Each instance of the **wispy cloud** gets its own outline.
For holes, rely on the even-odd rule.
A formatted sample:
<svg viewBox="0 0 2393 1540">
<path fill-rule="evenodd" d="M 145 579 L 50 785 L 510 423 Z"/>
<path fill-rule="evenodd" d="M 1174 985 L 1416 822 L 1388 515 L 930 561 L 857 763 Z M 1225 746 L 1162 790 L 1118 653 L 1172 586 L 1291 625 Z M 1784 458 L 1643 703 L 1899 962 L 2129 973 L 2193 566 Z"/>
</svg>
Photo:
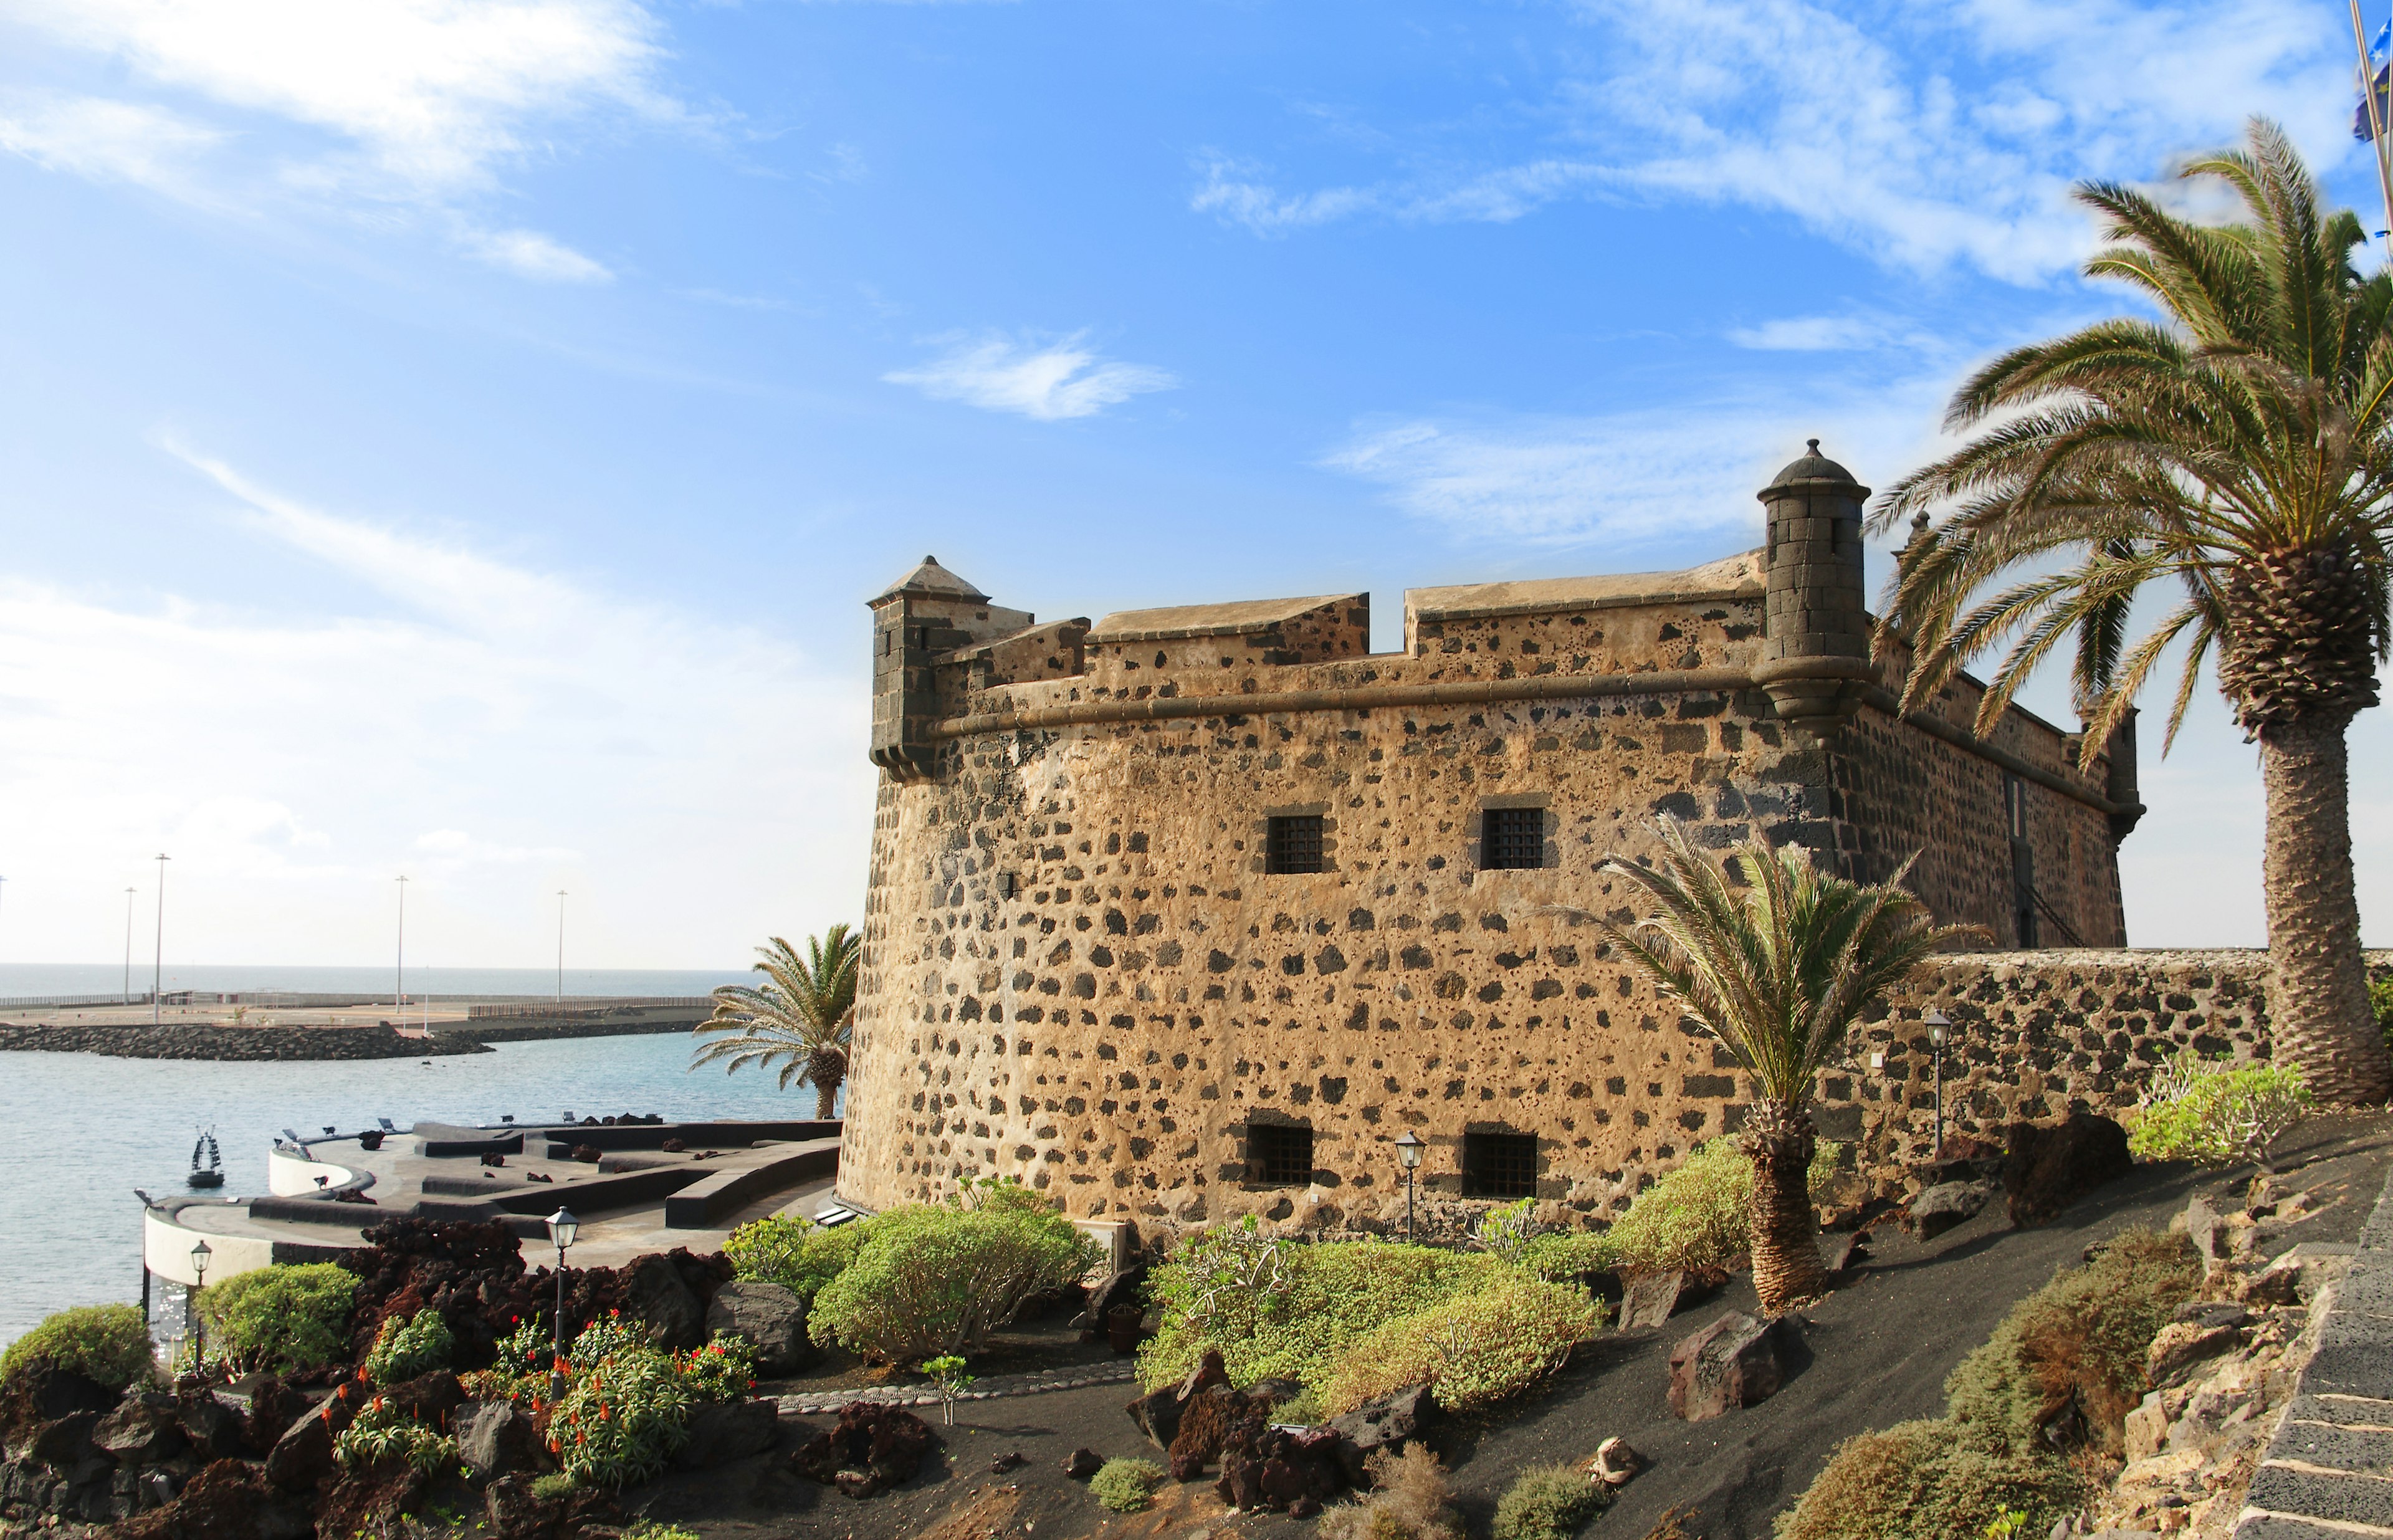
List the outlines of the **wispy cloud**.
<svg viewBox="0 0 2393 1540">
<path fill-rule="evenodd" d="M 386 602 L 330 599 L 347 585 L 319 584 L 304 605 L 259 612 L 169 594 L 129 602 L 15 579 L 0 580 L 0 726 L 13 749 L 0 763 L 0 842 L 11 851 L 10 885 L 41 899 L 10 913 L 18 956 L 100 957 L 126 881 L 149 883 L 137 860 L 165 848 L 189 907 L 169 914 L 170 944 L 181 956 L 275 962 L 327 961 L 381 950 L 392 875 L 408 871 L 410 954 L 458 966 L 523 963 L 552 947 L 556 888 L 572 888 L 578 955 L 634 966 L 703 966 L 732 959 L 748 936 L 816 928 L 847 910 L 863 875 L 871 772 L 863 756 L 865 697 L 772 633 L 682 611 L 477 548 L 463 532 L 438 538 L 310 505 L 204 453 L 184 453 L 231 502 L 237 532 L 366 584 Z M 692 851 L 709 852 L 695 881 Z"/>
<path fill-rule="evenodd" d="M 370 0 L 329 7 L 307 0 L 10 0 L 0 15 L 72 54 L 102 60 L 120 82 L 111 95 L 58 96 L 0 112 L 0 144 L 58 170 L 134 182 L 191 203 L 255 210 L 301 204 L 387 220 L 405 209 L 457 211 L 499 189 L 503 173 L 536 150 L 553 153 L 557 125 L 602 112 L 661 123 L 688 123 L 688 115 L 653 79 L 664 57 L 659 22 L 634 0 Z M 468 254 L 529 279 L 583 282 L 606 276 L 602 266 L 538 232 L 504 228 L 459 241 Z"/>
<path fill-rule="evenodd" d="M 1577 0 L 1573 11 L 1602 46 L 1553 60 L 1561 83 L 1536 99 L 1484 102 L 1548 126 L 1529 154 L 1445 143 L 1443 123 L 1395 135 L 1383 175 L 1290 189 L 1248 161 L 1216 150 L 1198 157 L 1192 207 L 1268 236 L 1361 215 L 1424 221 L 1516 219 L 1560 197 L 1683 199 L 1766 209 L 1890 265 L 1925 270 L 1960 262 L 2012 281 L 2039 282 L 2082 255 L 2089 231 L 2066 192 L 2079 176 L 2151 177 L 2171 156 L 2229 139 L 2252 111 L 2280 117 L 2323 163 L 2349 150 L 2337 131 L 2349 70 L 2311 7 L 2291 0 L 2213 0 L 2146 5 L 2127 0 L 1979 0 L 1934 14 L 1880 0 L 1834 7 L 1807 0 Z"/>
<path fill-rule="evenodd" d="M 992 334 L 953 334 L 930 340 L 946 344 L 948 351 L 921 365 L 883 374 L 883 382 L 913 386 L 934 399 L 953 400 L 991 411 L 1012 412 L 1044 421 L 1091 416 L 1138 395 L 1177 388 L 1179 382 L 1170 372 L 1153 366 L 1104 360 L 1083 345 L 1084 332 L 1045 344 Z"/>
<path fill-rule="evenodd" d="M 1748 327 L 1732 329 L 1726 335 L 1734 346 L 1751 350 L 1811 352 L 1867 350 L 1886 347 L 1933 348 L 1944 346 L 1942 340 L 1883 315 L 1849 315 L 1777 318 Z"/>
<path fill-rule="evenodd" d="M 1404 513 L 1464 536 L 1534 545 L 1656 546 L 1696 536 L 1759 530 L 1756 489 L 1811 437 L 1822 437 L 1827 451 L 1867 478 L 1869 467 L 1914 463 L 1925 448 L 1947 381 L 1923 376 L 1872 392 L 1833 390 L 1825 396 L 1708 402 L 1703 411 L 1664 409 L 1581 417 L 1419 418 L 1365 424 L 1320 461 L 1324 467 L 1375 484 Z"/>
</svg>

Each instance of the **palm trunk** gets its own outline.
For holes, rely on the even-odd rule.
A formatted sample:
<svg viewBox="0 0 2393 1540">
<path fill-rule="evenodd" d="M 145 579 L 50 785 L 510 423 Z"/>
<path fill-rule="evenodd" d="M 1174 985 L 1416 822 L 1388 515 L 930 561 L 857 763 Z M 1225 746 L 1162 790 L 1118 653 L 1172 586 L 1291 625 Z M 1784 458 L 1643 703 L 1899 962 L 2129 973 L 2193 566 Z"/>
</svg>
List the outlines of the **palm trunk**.
<svg viewBox="0 0 2393 1540">
<path fill-rule="evenodd" d="M 1780 1314 L 1796 1302 L 1827 1292 L 1828 1279 L 1817 1250 L 1815 1217 L 1808 1192 L 1808 1173 L 1817 1137 L 1804 1108 L 1788 1101 L 1758 1101 L 1738 1138 L 1755 1170 L 1750 1247 L 1755 1286 L 1764 1314 Z"/>
<path fill-rule="evenodd" d="M 817 1080 L 815 1087 L 817 1098 L 816 1116 L 817 1120 L 832 1120 L 835 1116 L 837 1094 L 841 1083 L 840 1079 Z"/>
<path fill-rule="evenodd" d="M 2264 883 L 2274 983 L 2269 998 L 2276 1061 L 2300 1064 L 2315 1095 L 2325 1103 L 2381 1103 L 2393 1086 L 2393 1066 L 2370 1007 L 2355 894 L 2348 816 L 2347 714 L 2321 711 L 2266 725 L 2258 732 L 2267 814 Z"/>
</svg>

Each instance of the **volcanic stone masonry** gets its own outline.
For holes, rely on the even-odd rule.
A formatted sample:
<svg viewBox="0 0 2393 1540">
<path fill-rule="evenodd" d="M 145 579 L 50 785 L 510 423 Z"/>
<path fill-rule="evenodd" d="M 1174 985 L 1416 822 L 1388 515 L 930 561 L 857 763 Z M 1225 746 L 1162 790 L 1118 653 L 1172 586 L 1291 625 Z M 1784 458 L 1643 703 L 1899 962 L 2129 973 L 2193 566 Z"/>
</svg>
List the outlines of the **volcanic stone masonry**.
<svg viewBox="0 0 2393 1540">
<path fill-rule="evenodd" d="M 1948 1063 L 1957 1128 L 2131 1097 L 2130 1062 L 2165 1038 L 2265 1053 L 2262 960 L 2172 962 L 2131 953 L 2024 950 L 2125 946 L 2115 850 L 2139 816 L 2131 728 L 2078 766 L 2078 737 L 2014 708 L 1982 738 L 1971 726 L 1982 686 L 1965 675 L 1912 715 L 1898 715 L 1901 656 L 1873 662 L 1862 594 L 1862 487 L 1814 446 L 1767 487 L 1768 545 L 1682 572 L 1535 580 L 1407 592 L 1402 652 L 1371 654 L 1367 594 L 1137 611 L 1038 625 L 929 559 L 873 602 L 878 797 L 839 1191 L 864 1208 L 940 1194 L 974 1177 L 1015 1177 L 1065 1200 L 1069 1212 L 1171 1229 L 1253 1211 L 1320 1221 L 1380 1211 L 1403 1186 L 1391 1142 L 1409 1128 L 1429 1142 L 1425 1190 L 1493 1201 L 1528 1194 L 1593 1214 L 1612 1211 L 1698 1142 L 1735 1127 L 1748 1089 L 1606 947 L 1596 919 L 1631 912 L 1600 859 L 1651 853 L 1656 816 L 1675 816 L 1714 848 L 1759 832 L 1862 880 L 1884 879 L 1916 852 L 1910 882 L 1941 920 L 1979 924 L 2003 952 L 1945 961 L 1930 987 L 1962 1028 Z M 1908 999 L 1822 1086 L 1825 1130 L 1885 1159 L 1926 1142 L 1922 1053 Z"/>
</svg>

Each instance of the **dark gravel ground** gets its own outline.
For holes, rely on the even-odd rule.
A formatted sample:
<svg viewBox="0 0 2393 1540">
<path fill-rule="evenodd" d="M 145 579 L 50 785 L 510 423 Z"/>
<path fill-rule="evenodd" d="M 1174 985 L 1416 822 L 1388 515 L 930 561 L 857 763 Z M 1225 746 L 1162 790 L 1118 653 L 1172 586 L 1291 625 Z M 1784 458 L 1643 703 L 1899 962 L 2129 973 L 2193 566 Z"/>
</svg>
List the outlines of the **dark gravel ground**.
<svg viewBox="0 0 2393 1540">
<path fill-rule="evenodd" d="M 1751 1287 L 1742 1278 L 1680 1313 L 1667 1330 L 1611 1338 L 1579 1355 L 1546 1390 L 1499 1420 L 1448 1422 L 1435 1439 L 1473 1534 L 1484 1535 L 1497 1497 L 1524 1468 L 1586 1459 L 1604 1437 L 1620 1434 L 1654 1463 L 1584 1534 L 1588 1540 L 1641 1540 L 1669 1507 L 1693 1509 L 1687 1532 L 1705 1540 L 1759 1540 L 1849 1435 L 1942 1412 L 1943 1378 L 2018 1300 L 2080 1259 L 2087 1246 L 2138 1224 L 2162 1229 L 2197 1189 L 2239 1205 L 2250 1170 L 2206 1174 L 2185 1167 L 2148 1167 L 2077 1205 L 2049 1228 L 2010 1231 L 1999 1200 L 1970 1222 L 1923 1246 L 1884 1224 L 1874 1229 L 1873 1258 L 1854 1280 L 1806 1313 L 1812 1360 L 1769 1403 L 1714 1421 L 1688 1426 L 1669 1416 L 1664 1403 L 1670 1346 L 1726 1311 L 1753 1309 Z M 1105 1387 L 966 1404 L 943 1434 L 946 1449 L 903 1489 L 860 1503 L 780 1473 L 777 1455 L 671 1479 L 636 1495 L 637 1511 L 724 1540 L 754 1535 L 812 1540 L 990 1540 L 995 1536 L 1198 1540 L 1311 1535 L 1314 1526 L 1272 1515 L 1227 1515 L 1208 1482 L 1165 1491 L 1152 1512 L 1110 1516 L 1059 1468 L 1075 1447 L 1160 1459 L 1123 1414 L 1131 1388 Z M 2393 1116 L 2314 1118 L 2277 1152 L 2280 1173 L 2327 1201 L 2319 1214 L 2282 1230 L 2281 1243 L 2355 1240 L 2393 1162 Z M 1011 1451 L 1027 1457 L 1021 1468 L 995 1476 L 988 1462 Z"/>
</svg>

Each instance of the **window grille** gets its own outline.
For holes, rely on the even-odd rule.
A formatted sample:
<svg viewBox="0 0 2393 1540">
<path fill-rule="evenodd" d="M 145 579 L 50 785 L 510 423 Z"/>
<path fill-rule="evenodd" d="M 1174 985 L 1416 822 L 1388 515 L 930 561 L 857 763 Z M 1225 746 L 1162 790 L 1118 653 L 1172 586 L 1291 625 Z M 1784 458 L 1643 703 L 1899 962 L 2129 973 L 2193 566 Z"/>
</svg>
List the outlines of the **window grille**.
<svg viewBox="0 0 2393 1540">
<path fill-rule="evenodd" d="M 1308 1127 L 1252 1124 L 1247 1128 L 1249 1180 L 1260 1184 L 1301 1186 L 1310 1184 L 1314 1168 L 1314 1130 Z"/>
<path fill-rule="evenodd" d="M 1527 869 L 1544 867 L 1544 809 L 1533 808 L 1487 808 L 1483 815 L 1481 866 L 1483 869 Z"/>
<path fill-rule="evenodd" d="M 1467 1194 L 1473 1196 L 1513 1199 L 1535 1195 L 1537 1140 L 1535 1135 L 1473 1132 L 1464 1136 L 1463 1165 Z"/>
<path fill-rule="evenodd" d="M 1266 871 L 1275 874 L 1315 873 L 1324 871 L 1324 818 L 1320 815 L 1274 816 L 1269 819 L 1266 846 Z"/>
</svg>

